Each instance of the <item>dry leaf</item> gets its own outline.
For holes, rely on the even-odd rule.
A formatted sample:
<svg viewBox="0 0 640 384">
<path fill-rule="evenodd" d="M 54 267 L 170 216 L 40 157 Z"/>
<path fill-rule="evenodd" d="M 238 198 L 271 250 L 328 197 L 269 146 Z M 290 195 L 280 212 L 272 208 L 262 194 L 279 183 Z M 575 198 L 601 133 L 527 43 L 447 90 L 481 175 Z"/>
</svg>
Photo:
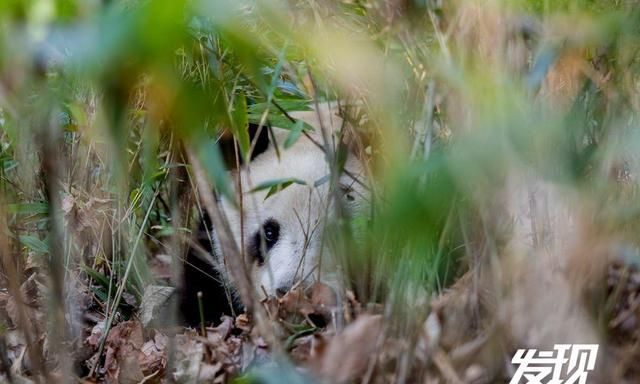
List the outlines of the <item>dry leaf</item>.
<svg viewBox="0 0 640 384">
<path fill-rule="evenodd" d="M 175 290 L 173 287 L 153 285 L 149 285 L 145 289 L 140 306 L 139 317 L 144 327 L 148 327 L 151 323 L 161 323 L 165 320 L 161 316 Z"/>
<path fill-rule="evenodd" d="M 375 357 L 375 349 L 382 330 L 382 317 L 379 315 L 362 315 L 349 325 L 339 334 L 332 338 L 324 353 L 320 358 L 320 372 L 322 376 L 329 377 L 338 382 L 344 382 L 355 378 L 363 374 L 366 369 L 370 359 Z"/>
<path fill-rule="evenodd" d="M 192 332 L 176 336 L 175 341 L 176 354 L 175 369 L 173 377 L 176 382 L 182 384 L 194 384 L 198 382 L 199 369 L 204 353 L 204 345 L 196 341 L 196 334 Z"/>
<path fill-rule="evenodd" d="M 165 349 L 169 340 L 166 336 L 156 330 L 155 333 L 154 338 L 144 343 L 139 354 L 138 359 L 139 366 L 145 375 L 149 375 L 157 371 L 162 371 L 166 368 L 167 360 L 166 351 Z"/>
<path fill-rule="evenodd" d="M 99 343 L 103 336 L 105 329 L 106 325 L 106 321 L 104 320 L 99 322 L 92 328 L 91 333 L 87 339 L 85 340 L 87 344 L 93 347 L 98 347 Z"/>
</svg>

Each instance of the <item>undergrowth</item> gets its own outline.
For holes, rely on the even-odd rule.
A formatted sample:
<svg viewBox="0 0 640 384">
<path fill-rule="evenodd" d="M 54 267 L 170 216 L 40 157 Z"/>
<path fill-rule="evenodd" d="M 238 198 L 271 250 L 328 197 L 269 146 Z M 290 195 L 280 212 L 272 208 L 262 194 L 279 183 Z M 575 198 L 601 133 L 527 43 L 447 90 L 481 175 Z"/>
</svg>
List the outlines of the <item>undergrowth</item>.
<svg viewBox="0 0 640 384">
<path fill-rule="evenodd" d="M 203 381 L 272 382 L 281 376 L 294 383 L 308 375 L 331 381 L 415 382 L 419 378 L 436 382 L 497 382 L 511 376 L 505 366 L 516 347 L 597 341 L 607 346 L 599 371 L 606 382 L 633 382 L 639 373 L 632 363 L 638 352 L 637 306 L 631 283 L 639 266 L 637 177 L 639 168 L 638 83 L 640 16 L 636 2 L 604 1 L 277 1 L 135 1 L 13 0 L 0 3 L 0 287 L 0 366 L 6 379 L 44 382 L 85 380 L 136 381 L 141 377 L 123 375 L 127 351 L 153 348 L 139 369 L 146 381 Z M 316 323 L 297 306 L 240 293 L 247 313 L 208 330 L 183 330 L 176 303 L 169 300 L 159 316 L 150 297 L 166 298 L 185 284 L 181 273 L 199 221 L 210 208 L 204 196 L 233 200 L 233 180 L 228 172 L 252 157 L 251 127 L 287 130 L 287 146 L 292 146 L 312 128 L 290 114 L 313 109 L 319 101 L 338 104 L 360 140 L 358 150 L 371 175 L 372 205 L 370 217 L 359 218 L 360 238 L 339 225 L 328 229 L 328 243 L 337 249 L 343 274 L 345 317 L 331 325 Z M 238 354 L 242 343 L 252 344 L 254 360 L 224 359 Z M 260 187 L 276 193 L 296 181 L 276 180 Z M 293 320 L 273 319 L 273 311 L 296 315 Z M 340 172 L 340 159 L 327 156 L 334 172 Z M 558 313 L 559 318 L 538 318 L 545 311 Z M 350 356 L 335 352 L 351 346 Z M 565 330 L 573 318 L 575 334 Z M 571 211 L 570 221 L 557 213 Z"/>
</svg>

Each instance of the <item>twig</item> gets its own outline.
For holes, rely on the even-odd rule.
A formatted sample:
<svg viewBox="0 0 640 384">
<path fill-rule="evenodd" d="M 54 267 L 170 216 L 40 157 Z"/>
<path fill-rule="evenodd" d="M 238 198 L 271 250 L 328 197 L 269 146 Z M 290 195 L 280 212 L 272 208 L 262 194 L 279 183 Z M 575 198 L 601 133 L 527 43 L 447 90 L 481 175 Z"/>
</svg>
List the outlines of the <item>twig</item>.
<svg viewBox="0 0 640 384">
<path fill-rule="evenodd" d="M 199 195 L 208 214 L 217 235 L 217 239 L 224 259 L 229 267 L 229 273 L 248 312 L 253 312 L 253 295 L 251 282 L 242 259 L 237 256 L 241 255 L 238 244 L 236 244 L 229 226 L 227 220 L 223 218 L 223 213 L 213 197 L 208 181 L 197 157 L 190 149 L 187 149 L 187 154 L 193 173 L 197 188 L 200 192 Z"/>
<path fill-rule="evenodd" d="M 57 331 L 49 333 L 50 348 L 58 353 L 61 372 L 64 376 L 71 375 L 70 352 L 65 346 L 67 331 L 65 316 L 64 279 L 65 272 L 64 262 L 62 220 L 60 216 L 59 185 L 61 181 L 59 176 L 60 164 L 55 148 L 60 143 L 54 127 L 45 126 L 40 136 L 39 144 L 42 154 L 42 169 L 44 189 L 49 205 L 49 251 L 48 266 L 51 283 L 49 309 L 51 316 L 51 328 Z"/>
<path fill-rule="evenodd" d="M 207 337 L 207 331 L 206 331 L 204 315 L 203 301 L 202 299 L 203 295 L 202 291 L 198 291 L 197 293 L 198 307 L 199 311 L 200 323 L 201 336 L 205 338 Z"/>
</svg>

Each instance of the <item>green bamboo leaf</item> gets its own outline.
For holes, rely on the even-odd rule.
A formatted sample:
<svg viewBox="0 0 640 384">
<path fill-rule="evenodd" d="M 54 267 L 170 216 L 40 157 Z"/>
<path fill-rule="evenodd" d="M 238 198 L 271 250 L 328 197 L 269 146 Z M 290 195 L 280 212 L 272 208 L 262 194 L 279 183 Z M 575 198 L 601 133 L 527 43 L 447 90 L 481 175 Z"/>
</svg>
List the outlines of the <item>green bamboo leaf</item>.
<svg viewBox="0 0 640 384">
<path fill-rule="evenodd" d="M 109 285 L 109 279 L 103 274 L 90 267 L 86 266 L 83 266 L 84 271 L 97 283 L 99 284 L 106 289 L 108 289 Z"/>
<path fill-rule="evenodd" d="M 290 131 L 286 139 L 284 144 L 284 148 L 287 149 L 294 145 L 300 137 L 301 136 L 303 131 L 304 131 L 304 123 L 302 120 L 298 120 Z"/>
<path fill-rule="evenodd" d="M 286 116 L 273 113 L 269 113 L 269 115 L 267 119 L 272 126 L 283 129 L 288 130 L 293 130 L 298 122 L 295 118 L 293 121 Z M 255 124 L 259 124 L 262 116 L 261 114 L 249 114 L 248 118 L 251 123 Z M 304 132 L 305 131 L 314 131 L 314 128 L 306 122 L 302 122 Z"/>
<path fill-rule="evenodd" d="M 49 246 L 47 242 L 43 241 L 36 237 L 31 235 L 20 235 L 19 238 L 21 244 L 25 246 L 29 249 L 35 252 L 40 253 L 45 253 L 43 254 L 49 253 Z"/>
<path fill-rule="evenodd" d="M 3 158 L 1 159 L 0 160 L 0 168 L 6 173 L 15 168 L 18 166 L 18 161 L 15 160 L 10 158 Z"/>
<path fill-rule="evenodd" d="M 92 290 L 94 294 L 98 298 L 99 302 L 104 303 L 105 303 L 108 301 L 108 297 L 107 293 L 103 288 L 97 287 L 92 287 Z"/>
<path fill-rule="evenodd" d="M 264 200 L 281 191 L 293 184 L 306 185 L 305 181 L 295 178 L 288 178 L 284 179 L 279 179 L 271 180 L 264 182 L 260 184 L 250 191 L 251 193 L 269 189 L 268 192 Z"/>
<path fill-rule="evenodd" d="M 312 100 L 302 99 L 277 99 L 277 102 L 280 107 L 289 112 L 300 111 L 311 111 L 312 109 L 309 105 Z M 256 103 L 248 106 L 248 113 L 255 115 L 261 115 L 265 109 L 269 106 L 272 112 L 277 110 L 277 108 L 270 104 L 265 102 L 260 103 Z"/>
<path fill-rule="evenodd" d="M 33 203 L 23 203 L 9 204 L 8 209 L 9 213 L 16 214 L 30 215 L 43 214 L 47 214 L 49 210 L 48 202 L 35 202 Z"/>
</svg>

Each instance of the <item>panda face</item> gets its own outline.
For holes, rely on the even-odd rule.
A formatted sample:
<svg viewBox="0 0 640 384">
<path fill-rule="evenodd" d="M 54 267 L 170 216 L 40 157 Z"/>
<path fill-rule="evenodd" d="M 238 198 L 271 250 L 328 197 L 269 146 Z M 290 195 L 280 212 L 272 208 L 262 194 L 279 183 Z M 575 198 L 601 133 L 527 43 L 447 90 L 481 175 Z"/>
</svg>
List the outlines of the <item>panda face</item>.
<svg viewBox="0 0 640 384">
<path fill-rule="evenodd" d="M 333 278 L 336 272 L 336 260 L 327 244 L 323 244 L 323 237 L 326 224 L 335 217 L 336 203 L 340 204 L 346 216 L 357 215 L 366 212 L 367 190 L 363 182 L 366 178 L 363 165 L 354 157 L 348 157 L 344 168 L 349 172 L 342 175 L 338 183 L 341 201 L 337 202 L 329 195 L 329 169 L 324 152 L 303 135 L 293 147 L 286 149 L 280 144 L 278 155 L 272 146 L 242 168 L 237 176 L 242 186 L 242 211 L 224 200 L 222 206 L 237 244 L 242 244 L 243 255 L 256 292 L 260 296 L 265 292 L 269 295 L 281 296 L 298 283 L 307 285 L 318 279 L 332 285 L 336 284 Z M 305 185 L 293 184 L 267 198 L 267 190 L 251 192 L 256 186 L 265 182 L 286 178 L 295 178 L 304 181 Z M 288 131 L 275 132 L 277 142 L 284 142 Z M 318 132 L 314 139 L 321 142 Z M 223 260 L 218 260 L 218 265 L 224 265 Z"/>
</svg>

